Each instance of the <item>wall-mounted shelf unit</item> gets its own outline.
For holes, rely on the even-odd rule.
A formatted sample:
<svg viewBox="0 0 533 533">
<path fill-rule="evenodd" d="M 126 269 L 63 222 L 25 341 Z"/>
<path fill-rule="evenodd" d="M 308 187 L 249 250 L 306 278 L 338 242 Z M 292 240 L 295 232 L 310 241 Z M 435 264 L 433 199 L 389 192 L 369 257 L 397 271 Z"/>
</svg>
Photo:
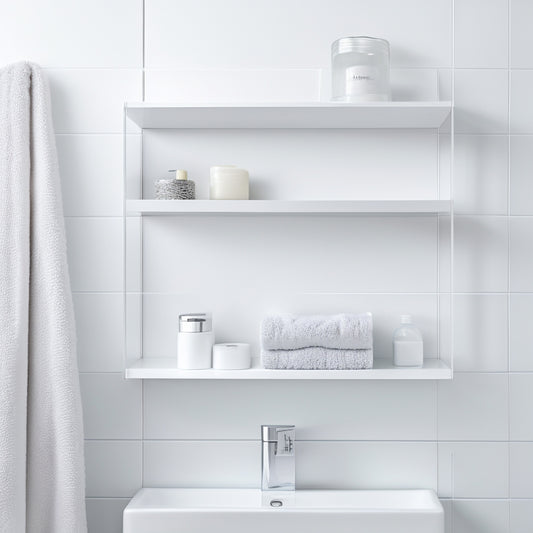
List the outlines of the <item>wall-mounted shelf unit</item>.
<svg viewBox="0 0 533 533">
<path fill-rule="evenodd" d="M 254 129 L 273 128 L 359 128 L 368 129 L 383 128 L 390 129 L 405 128 L 414 129 L 439 128 L 449 116 L 452 108 L 450 101 L 429 102 L 377 102 L 361 104 L 329 103 L 263 103 L 243 105 L 230 104 L 202 105 L 157 104 L 147 103 L 132 103 L 126 105 L 126 116 L 141 128 L 150 129 L 183 128 L 250 128 Z"/>
<path fill-rule="evenodd" d="M 453 104 L 448 101 L 421 101 L 417 102 L 381 102 L 364 104 L 320 103 L 197 104 L 129 103 L 125 105 L 124 126 L 125 154 L 125 266 L 126 350 L 125 377 L 129 379 L 332 380 L 440 380 L 453 378 L 453 327 L 442 328 L 440 324 L 446 312 L 452 325 L 453 264 Z M 420 224 L 430 227 L 438 242 L 432 253 L 441 247 L 441 235 L 449 235 L 450 254 L 438 252 L 435 262 L 449 260 L 450 278 L 442 286 L 438 273 L 445 269 L 435 269 L 433 289 L 428 293 L 433 299 L 438 332 L 431 351 L 422 368 L 395 368 L 388 358 L 375 358 L 374 369 L 357 371 L 269 370 L 261 368 L 258 358 L 250 370 L 228 371 L 216 370 L 186 371 L 177 368 L 174 344 L 171 348 L 168 334 L 165 349 L 152 350 L 149 342 L 145 352 L 145 308 L 160 317 L 161 310 L 154 311 L 154 291 L 145 288 L 145 263 L 149 263 L 154 277 L 154 262 L 146 261 L 147 239 L 152 238 L 179 248 L 182 243 L 173 241 L 179 232 L 197 228 L 194 242 L 209 243 L 205 223 L 188 221 L 183 225 L 162 218 L 221 217 L 219 226 L 231 229 L 235 241 L 239 242 L 238 231 L 246 231 L 251 223 L 257 231 L 268 231 L 272 224 L 258 217 L 249 222 L 231 221 L 234 216 L 267 216 L 270 222 L 275 215 L 340 216 L 346 221 L 356 217 L 420 217 Z M 211 201 L 202 199 L 185 201 L 166 201 L 149 199 L 153 177 L 174 166 L 179 149 L 189 163 L 205 158 L 203 135 L 212 143 L 210 163 L 216 163 L 222 153 L 213 141 L 215 134 L 225 149 L 239 147 L 238 142 L 249 143 L 239 154 L 250 157 L 251 152 L 258 167 L 265 156 L 282 164 L 288 153 L 287 140 L 298 150 L 298 159 L 292 158 L 284 176 L 273 173 L 273 166 L 263 165 L 263 178 L 275 180 L 282 198 L 272 194 L 261 200 L 237 201 Z M 358 164 L 352 167 L 354 147 L 359 149 L 358 156 L 368 170 L 375 161 L 373 194 L 361 195 L 351 181 L 365 179 L 367 175 Z M 328 174 L 314 172 L 313 164 L 325 157 L 339 173 L 326 180 Z M 380 183 L 389 183 L 396 187 L 407 177 L 409 184 L 397 196 L 380 197 L 390 191 Z M 334 183 L 340 199 L 321 199 L 321 187 Z M 263 130 L 259 138 L 269 146 L 250 149 L 256 137 L 249 130 Z M 313 145 L 317 158 L 309 157 L 309 135 L 321 141 Z M 414 164 L 406 146 L 424 158 L 421 165 Z M 375 150 L 360 142 L 369 135 L 378 143 Z M 299 184 L 295 188 L 281 189 L 291 178 Z M 299 190 L 306 193 L 307 200 L 291 199 Z M 388 160 L 387 148 L 397 149 L 395 159 Z M 329 153 L 328 141 L 335 137 L 335 153 Z M 299 157 L 310 160 L 302 171 Z M 319 188 L 303 189 L 311 180 Z M 232 292 L 222 278 L 218 286 Z M 409 144 L 397 144 L 405 133 Z M 207 170 L 198 167 L 193 179 Z M 272 150 L 273 142 L 278 142 L 279 154 Z M 149 353 L 165 354 L 169 357 L 151 357 Z M 343 261 L 343 268 L 353 268 L 349 261 Z M 395 269 L 395 258 L 390 258 L 390 268 Z M 382 169 L 388 177 L 383 181 L 379 173 Z M 372 130 L 353 135 L 353 130 Z M 301 229 L 301 223 L 294 221 L 291 225 Z M 167 292 L 178 297 L 179 289 Z M 338 166 L 339 153 L 345 166 Z M 306 234 L 306 245 L 313 243 Z M 162 231 L 166 240 L 158 240 Z M 371 248 L 374 242 L 364 241 Z"/>
<path fill-rule="evenodd" d="M 266 380 L 406 380 L 451 379 L 452 374 L 451 368 L 443 362 L 437 359 L 426 359 L 422 368 L 402 367 L 394 367 L 391 361 L 384 359 L 374 358 L 374 368 L 366 370 L 274 370 L 262 368 L 259 359 L 253 359 L 252 368 L 244 370 L 217 370 L 213 369 L 201 370 L 181 370 L 177 368 L 177 358 L 144 358 L 136 361 L 126 368 L 125 376 L 129 379 L 137 379 L 216 380 L 240 380 L 245 379 Z"/>
<path fill-rule="evenodd" d="M 129 200 L 126 204 L 127 213 L 149 216 L 158 216 L 199 214 L 234 215 L 242 214 L 253 215 L 277 214 L 342 215 L 367 215 L 371 214 L 388 215 L 405 215 L 449 214 L 451 209 L 451 201 L 447 200 L 301 200 L 287 201 L 263 200 L 235 201 L 221 200 L 217 201 L 205 200 L 176 201 L 171 200 Z"/>
</svg>

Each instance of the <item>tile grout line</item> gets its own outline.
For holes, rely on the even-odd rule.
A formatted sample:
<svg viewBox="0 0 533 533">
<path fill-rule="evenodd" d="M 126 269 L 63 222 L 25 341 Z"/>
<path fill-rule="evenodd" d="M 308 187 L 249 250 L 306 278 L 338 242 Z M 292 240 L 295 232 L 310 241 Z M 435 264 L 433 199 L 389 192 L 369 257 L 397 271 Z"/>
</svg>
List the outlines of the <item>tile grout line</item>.
<svg viewBox="0 0 533 533">
<path fill-rule="evenodd" d="M 508 442 L 507 447 L 508 472 L 507 481 L 507 498 L 511 499 L 511 374 L 512 367 L 511 362 L 511 304 L 511 186 L 512 188 L 511 178 L 511 76 L 511 0 L 507 0 L 507 29 L 508 33 L 507 38 L 507 72 L 508 94 L 507 108 L 508 116 L 508 140 L 507 144 L 508 150 L 507 159 L 507 183 L 508 187 L 507 194 L 507 235 L 508 239 L 507 246 L 508 259 L 507 264 L 508 271 L 507 276 L 507 329 L 508 369 L 508 389 L 507 394 L 508 398 L 507 413 L 508 418 L 507 423 Z M 509 501 L 508 506 L 508 530 L 511 531 L 511 506 Z"/>
<path fill-rule="evenodd" d="M 414 440 L 402 439 L 387 439 L 371 438 L 363 439 L 354 437 L 350 439 L 296 439 L 296 442 L 305 443 L 326 443 L 334 446 L 338 444 L 371 444 L 375 443 L 382 444 L 402 444 L 411 445 L 424 444 L 437 445 L 438 443 L 447 444 L 483 444 L 504 445 L 508 443 L 508 439 L 494 440 L 480 440 L 470 439 L 466 440 L 448 439 L 435 440 L 429 439 L 418 439 Z M 260 439 L 254 438 L 147 438 L 144 440 L 148 443 L 178 444 L 189 443 L 200 443 L 204 444 L 221 442 L 239 444 L 243 443 L 260 444 Z M 109 443 L 124 442 L 141 442 L 143 438 L 84 438 L 85 442 Z M 519 444 L 533 444 L 533 441 L 517 440 L 513 440 L 512 443 Z"/>
<path fill-rule="evenodd" d="M 145 475 L 145 420 L 144 416 L 145 400 L 145 380 L 142 380 L 141 385 L 141 467 L 141 487 L 144 487 Z M 144 103 L 146 92 L 146 74 L 145 70 L 146 48 L 146 0 L 142 0 L 142 100 Z M 142 153 L 142 147 L 143 133 L 141 130 L 141 155 Z M 141 245 L 141 269 L 142 267 L 142 243 Z M 142 351 L 142 339 L 141 341 L 141 353 Z M 141 233 L 142 231 L 142 222 L 141 224 Z M 141 275 L 141 284 L 142 282 L 142 273 Z M 141 318 L 142 316 L 142 308 L 141 310 Z M 142 330 L 141 332 L 141 340 L 142 338 Z M 126 312 L 126 307 L 123 311 Z"/>
<path fill-rule="evenodd" d="M 154 71 L 191 72 L 201 72 L 224 71 L 233 72 L 237 71 L 256 72 L 289 71 L 329 71 L 329 66 L 320 65 L 308 66 L 291 66 L 282 68 L 268 67 L 235 67 L 221 68 L 215 65 L 192 68 L 176 67 L 170 66 L 165 66 L 147 67 L 146 70 Z M 139 65 L 125 66 L 78 66 L 44 65 L 41 70 L 50 71 L 95 71 L 100 70 L 107 71 L 114 70 L 119 71 L 128 70 L 133 71 L 138 70 Z M 451 71 L 452 67 L 444 65 L 425 65 L 423 66 L 392 66 L 391 71 L 445 71 Z M 486 71 L 507 71 L 510 67 L 469 67 L 455 67 L 455 70 L 460 71 L 472 70 L 473 71 L 481 70 Z M 514 67 L 512 71 L 522 71 L 529 72 L 533 71 L 533 67 Z"/>
<path fill-rule="evenodd" d="M 146 37 L 145 39 L 146 31 L 146 0 L 142 0 L 142 101 L 145 102 L 145 68 L 146 46 Z"/>
<path fill-rule="evenodd" d="M 422 292 L 412 292 L 408 291 L 402 292 L 374 292 L 370 293 L 360 292 L 319 292 L 315 293 L 303 291 L 295 291 L 288 294 L 311 296 L 321 297 L 326 296 L 404 296 L 435 296 L 438 294 L 434 291 Z M 150 291 L 126 291 L 131 295 L 137 295 L 142 294 L 146 296 L 174 296 L 191 295 L 187 292 L 172 292 Z M 490 291 L 468 292 L 456 291 L 454 295 L 475 296 L 506 296 L 508 291 Z M 102 294 L 106 295 L 113 294 L 122 294 L 121 290 L 108 291 L 96 290 L 73 290 L 72 294 L 94 294 L 92 295 Z M 532 295 L 533 291 L 516 291 L 511 294 Z M 444 294 L 451 294 L 447 291 L 444 291 Z M 208 293 L 213 295 L 213 292 Z"/>
<path fill-rule="evenodd" d="M 498 370 L 494 371 L 478 370 L 455 370 L 454 374 L 461 375 L 469 375 L 473 374 L 480 375 L 496 375 L 505 376 L 509 374 L 514 375 L 533 375 L 533 370 L 525 371 L 521 370 L 517 371 Z M 122 370 L 116 371 L 79 371 L 79 374 L 123 374 Z M 201 378 L 173 378 L 166 378 L 172 382 L 185 381 L 189 382 L 194 381 L 206 381 Z M 246 380 L 238 379 L 230 380 L 225 378 L 218 380 L 212 378 L 208 378 L 209 381 L 231 381 L 246 382 Z M 128 378 L 128 380 L 157 381 L 158 378 Z M 255 381 L 268 382 L 276 382 L 281 380 L 273 378 L 266 378 Z M 146 358 L 150 359 L 171 359 L 175 356 L 149 357 Z M 377 360 L 386 359 L 390 359 L 390 356 L 376 356 Z M 421 382 L 428 381 L 442 381 L 433 379 L 418 380 Z M 369 380 L 365 380 L 368 382 L 380 381 L 380 378 Z M 437 356 L 427 357 L 431 360 L 438 360 Z M 329 381 L 329 378 L 324 378 L 320 380 L 315 381 Z M 307 382 L 310 381 L 305 379 L 295 380 Z M 408 379 L 398 380 L 399 381 L 409 381 Z"/>
<path fill-rule="evenodd" d="M 454 374 L 454 317 L 454 265 L 454 203 L 452 207 L 450 226 L 450 321 L 450 351 L 451 357 L 452 379 Z M 451 99 L 452 103 L 451 122 L 452 137 L 450 150 L 451 164 L 455 165 L 454 157 L 455 115 L 455 37 L 455 0 L 451 0 L 451 29 L 452 33 L 451 37 L 452 57 L 451 84 Z M 454 489 L 454 456 L 452 450 L 451 464 L 450 468 L 451 482 L 451 525 L 450 532 L 454 533 L 455 492 Z M 454 171 L 454 167 L 451 170 L 450 194 L 453 194 L 454 185 L 453 180 L 455 176 Z M 437 471 L 439 471 L 439 453 L 440 441 L 437 442 Z M 440 432 L 438 426 L 437 431 L 437 439 L 440 439 Z M 437 476 L 437 495 L 439 488 Z M 438 389 L 441 386 L 437 384 Z"/>
</svg>

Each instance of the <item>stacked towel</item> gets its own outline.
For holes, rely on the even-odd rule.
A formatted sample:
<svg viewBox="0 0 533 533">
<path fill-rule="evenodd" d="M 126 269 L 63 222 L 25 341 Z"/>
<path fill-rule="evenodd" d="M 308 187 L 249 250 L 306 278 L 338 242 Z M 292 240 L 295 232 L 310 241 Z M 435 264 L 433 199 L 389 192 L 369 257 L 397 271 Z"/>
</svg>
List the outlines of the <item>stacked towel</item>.
<svg viewBox="0 0 533 533">
<path fill-rule="evenodd" d="M 362 369 L 372 368 L 373 358 L 372 313 L 356 314 L 318 315 L 307 316 L 289 315 L 273 315 L 264 319 L 261 330 L 262 352 L 262 360 L 264 368 L 273 369 Z"/>
</svg>

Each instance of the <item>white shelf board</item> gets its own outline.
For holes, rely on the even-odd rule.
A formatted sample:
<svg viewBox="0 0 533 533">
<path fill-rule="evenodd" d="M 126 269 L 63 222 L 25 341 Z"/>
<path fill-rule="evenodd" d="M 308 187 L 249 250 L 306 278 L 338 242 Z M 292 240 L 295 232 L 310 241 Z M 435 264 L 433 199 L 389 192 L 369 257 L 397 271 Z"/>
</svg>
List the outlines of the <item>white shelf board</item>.
<svg viewBox="0 0 533 533">
<path fill-rule="evenodd" d="M 126 204 L 127 214 L 160 215 L 209 214 L 231 215 L 240 214 L 345 214 L 349 215 L 368 214 L 445 214 L 450 213 L 452 201 L 446 200 L 303 200 L 299 201 L 295 200 L 191 200 L 128 200 Z"/>
<path fill-rule="evenodd" d="M 124 370 L 126 379 L 190 379 L 239 380 L 243 379 L 266 380 L 365 380 L 443 380 L 452 379 L 452 369 L 439 359 L 425 359 L 423 368 L 394 367 L 389 359 L 374 358 L 374 368 L 366 370 L 270 370 L 262 368 L 258 359 L 254 359 L 252 368 L 244 370 L 217 370 L 213 369 L 199 370 L 181 370 L 177 368 L 177 358 L 144 358 L 136 360 Z"/>
<path fill-rule="evenodd" d="M 423 129 L 440 127 L 451 113 L 452 106 L 450 101 L 413 101 L 409 102 L 374 102 L 354 104 L 327 102 L 292 103 L 210 104 L 185 104 L 129 103 L 125 105 L 126 115 L 141 128 L 163 129 L 172 128 L 360 128 L 419 128 Z"/>
</svg>

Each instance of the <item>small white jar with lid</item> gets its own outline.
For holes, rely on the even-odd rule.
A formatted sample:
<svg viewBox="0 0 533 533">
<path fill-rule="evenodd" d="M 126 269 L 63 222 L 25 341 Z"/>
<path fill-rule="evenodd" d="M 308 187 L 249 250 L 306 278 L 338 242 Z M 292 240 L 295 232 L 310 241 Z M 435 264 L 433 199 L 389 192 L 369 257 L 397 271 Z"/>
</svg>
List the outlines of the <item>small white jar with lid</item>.
<svg viewBox="0 0 533 533">
<path fill-rule="evenodd" d="M 332 100 L 342 102 L 387 101 L 391 99 L 390 82 L 390 54 L 388 40 L 363 36 L 356 37 L 346 37 L 336 40 L 332 45 L 331 53 L 332 69 Z"/>
<path fill-rule="evenodd" d="M 250 368 L 251 362 L 250 345 L 246 343 L 227 343 L 223 344 L 215 344 L 213 347 L 213 368 L 223 370 L 240 370 Z"/>
<path fill-rule="evenodd" d="M 212 367 L 212 350 L 215 338 L 212 328 L 212 319 L 210 314 L 204 313 L 179 314 L 179 327 L 177 343 L 177 367 L 180 369 L 207 369 Z"/>
</svg>

